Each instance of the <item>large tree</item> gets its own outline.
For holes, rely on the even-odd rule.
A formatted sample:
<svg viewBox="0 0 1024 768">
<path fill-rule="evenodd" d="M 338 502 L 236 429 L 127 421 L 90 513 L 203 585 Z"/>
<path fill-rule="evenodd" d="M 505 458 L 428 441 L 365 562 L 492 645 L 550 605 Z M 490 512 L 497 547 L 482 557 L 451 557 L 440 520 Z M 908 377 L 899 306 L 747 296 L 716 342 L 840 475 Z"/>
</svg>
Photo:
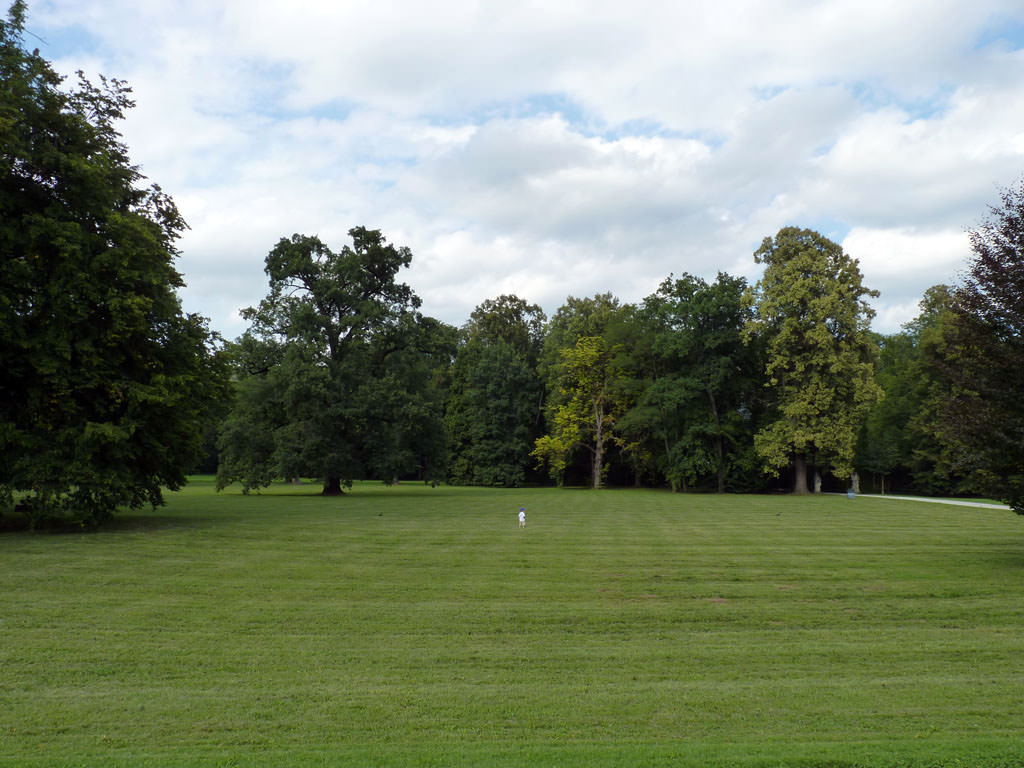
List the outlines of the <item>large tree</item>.
<svg viewBox="0 0 1024 768">
<path fill-rule="evenodd" d="M 540 427 L 542 386 L 536 372 L 536 364 L 542 340 L 545 317 L 540 307 L 515 296 L 504 295 L 482 302 L 474 311 L 462 331 L 462 340 L 453 365 L 445 418 L 449 450 L 448 464 L 449 478 L 455 483 L 518 486 L 525 483 L 532 445 Z"/>
<path fill-rule="evenodd" d="M 646 298 L 638 314 L 643 331 L 634 347 L 640 349 L 640 368 L 646 371 L 646 384 L 634 407 L 619 422 L 620 432 L 654 439 L 651 449 L 673 490 L 710 476 L 719 493 L 728 485 L 744 487 L 744 477 L 751 468 L 752 419 L 759 382 L 757 346 L 743 343 L 743 330 L 751 312 L 743 303 L 746 280 L 720 273 L 712 284 L 688 274 L 664 280 L 655 294 Z"/>
<path fill-rule="evenodd" d="M 781 229 L 774 238 L 766 238 L 753 257 L 766 268 L 750 297 L 756 316 L 747 326 L 751 335 L 765 340 L 767 385 L 774 396 L 775 416 L 755 437 L 755 447 L 765 467 L 772 472 L 792 464 L 794 471 L 794 492 L 806 494 L 808 459 L 842 479 L 851 476 L 858 432 L 871 407 L 881 395 L 873 376 L 876 348 L 868 330 L 874 312 L 865 299 L 878 294 L 864 287 L 857 261 L 848 256 L 839 245 L 811 230 L 790 227 Z"/>
<path fill-rule="evenodd" d="M 1001 205 L 990 208 L 988 219 L 969 234 L 973 256 L 964 285 L 954 291 L 943 345 L 935 349 L 931 360 L 944 389 L 944 396 L 935 401 L 934 435 L 945 448 L 940 465 L 950 473 L 967 477 L 972 488 L 1004 500 L 1020 514 L 1024 514 L 1024 181 L 1016 188 L 1003 191 Z"/>
<path fill-rule="evenodd" d="M 64 516 L 92 525 L 121 505 L 161 504 L 161 488 L 177 489 L 202 453 L 204 430 L 227 373 L 203 317 L 183 313 L 176 291 L 183 281 L 174 267 L 177 237 L 185 225 L 171 199 L 156 186 L 146 186 L 115 126 L 133 104 L 123 81 L 102 79 L 96 87 L 79 75 L 78 85 L 68 88 L 43 58 L 23 46 L 25 4 L 17 1 L 0 30 L 0 506 L 17 501 L 34 522 L 49 516 Z"/>
<path fill-rule="evenodd" d="M 887 487 L 932 494 L 946 494 L 957 491 L 961 478 L 950 473 L 948 464 L 943 457 L 947 450 L 936 436 L 936 410 L 941 408 L 948 395 L 935 362 L 949 347 L 950 340 L 952 289 L 944 284 L 928 288 L 919 304 L 920 314 L 897 333 L 878 337 L 879 352 L 875 377 L 885 396 L 871 410 L 858 441 L 856 465 L 859 471 L 868 473 L 878 479 L 878 487 L 884 492 Z"/>
<path fill-rule="evenodd" d="M 237 403 L 221 436 L 220 486 L 239 480 L 245 488 L 260 487 L 275 477 L 317 477 L 323 479 L 325 495 L 337 495 L 356 478 L 375 477 L 388 481 L 411 475 L 432 479 L 440 473 L 443 453 L 442 396 L 433 384 L 434 369 L 449 363 L 454 349 L 454 330 L 418 313 L 419 299 L 408 286 L 395 280 L 399 270 L 410 265 L 411 251 L 388 243 L 380 231 L 357 227 L 348 231 L 353 243 L 335 253 L 316 237 L 299 235 L 281 239 L 265 260 L 270 290 L 261 304 L 242 313 L 253 323 L 237 347 L 244 370 Z"/>
</svg>

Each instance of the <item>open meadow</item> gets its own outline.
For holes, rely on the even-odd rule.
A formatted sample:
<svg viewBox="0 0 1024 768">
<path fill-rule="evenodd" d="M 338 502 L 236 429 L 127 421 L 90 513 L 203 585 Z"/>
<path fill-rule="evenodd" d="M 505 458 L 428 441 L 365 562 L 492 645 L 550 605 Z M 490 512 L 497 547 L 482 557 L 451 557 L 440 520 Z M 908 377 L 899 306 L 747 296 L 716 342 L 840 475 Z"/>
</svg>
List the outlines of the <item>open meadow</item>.
<svg viewBox="0 0 1024 768">
<path fill-rule="evenodd" d="M 262 494 L 214 493 L 211 479 L 202 477 L 155 512 L 125 513 L 98 533 L 0 533 L 0 766 L 679 766 L 1024 766 L 1024 520 L 1006 511 L 868 498 L 683 495 L 640 490 L 510 490 L 359 484 L 344 498 L 321 498 L 318 485 L 278 486 Z M 515 514 L 527 507 L 528 528 L 519 530 Z"/>
</svg>

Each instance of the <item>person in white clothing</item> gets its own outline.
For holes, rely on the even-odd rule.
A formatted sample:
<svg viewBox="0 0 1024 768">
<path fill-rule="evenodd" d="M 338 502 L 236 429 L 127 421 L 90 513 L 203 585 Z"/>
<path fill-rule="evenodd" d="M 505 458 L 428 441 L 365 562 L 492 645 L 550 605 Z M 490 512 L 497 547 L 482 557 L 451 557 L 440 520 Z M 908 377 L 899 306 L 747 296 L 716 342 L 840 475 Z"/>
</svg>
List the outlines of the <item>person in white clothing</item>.
<svg viewBox="0 0 1024 768">
<path fill-rule="evenodd" d="M 526 517 L 525 508 L 521 507 L 518 514 L 519 526 L 521 528 L 526 528 Z"/>
</svg>

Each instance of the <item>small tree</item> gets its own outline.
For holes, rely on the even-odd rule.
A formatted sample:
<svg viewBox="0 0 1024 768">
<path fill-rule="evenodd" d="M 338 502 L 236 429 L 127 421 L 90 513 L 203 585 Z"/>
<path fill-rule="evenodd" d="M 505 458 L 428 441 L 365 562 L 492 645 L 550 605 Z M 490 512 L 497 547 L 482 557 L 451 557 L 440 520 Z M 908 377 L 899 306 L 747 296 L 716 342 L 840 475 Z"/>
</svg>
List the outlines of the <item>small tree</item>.
<svg viewBox="0 0 1024 768">
<path fill-rule="evenodd" d="M 554 409 L 550 434 L 538 438 L 533 454 L 540 462 L 548 464 L 553 476 L 560 479 L 572 450 L 581 445 L 591 454 L 591 480 L 593 489 L 600 488 L 603 483 L 605 468 L 605 454 L 613 439 L 613 429 L 617 419 L 625 410 L 624 403 L 615 396 L 614 379 L 617 374 L 613 361 L 613 352 L 601 336 L 586 336 L 578 339 L 574 347 L 563 351 L 559 383 L 560 401 Z"/>
</svg>

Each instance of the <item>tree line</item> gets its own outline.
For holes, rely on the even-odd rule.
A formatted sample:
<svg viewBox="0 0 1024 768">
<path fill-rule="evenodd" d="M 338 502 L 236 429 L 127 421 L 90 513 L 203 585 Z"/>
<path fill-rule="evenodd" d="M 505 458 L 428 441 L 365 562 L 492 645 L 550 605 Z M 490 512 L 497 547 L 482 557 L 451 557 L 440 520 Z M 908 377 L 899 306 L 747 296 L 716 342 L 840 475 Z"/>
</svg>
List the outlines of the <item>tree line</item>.
<svg viewBox="0 0 1024 768">
<path fill-rule="evenodd" d="M 934 286 L 921 301 L 921 314 L 895 335 L 871 333 L 872 308 L 856 261 L 818 232 L 789 227 L 766 239 L 753 257 L 765 267 L 760 282 L 720 273 L 713 282 L 688 274 L 667 277 L 653 294 L 632 305 L 609 293 L 567 299 L 551 318 L 525 299 L 507 294 L 483 301 L 460 329 L 420 315 L 418 298 L 397 278 L 412 256 L 373 230 L 352 229 L 352 244 L 334 252 L 315 238 L 296 235 L 279 243 L 266 259 L 271 291 L 259 307 L 245 311 L 252 327 L 230 348 L 235 364 L 238 397 L 219 439 L 219 484 L 241 483 L 247 491 L 283 477 L 321 477 L 329 495 L 361 478 L 514 486 L 530 483 L 613 484 L 740 492 L 785 488 L 800 493 L 827 487 L 844 491 L 852 482 L 875 492 L 987 493 L 1014 500 L 1014 460 L 988 448 L 997 432 L 1014 428 L 992 410 L 1021 374 L 983 345 L 985 327 L 970 307 L 992 308 L 990 280 L 976 268 L 962 287 Z M 1024 211 L 1024 189 L 1008 195 L 995 220 L 971 236 L 977 254 L 997 240 L 1011 205 Z M 965 394 L 996 361 L 1005 368 L 987 392 Z M 1014 345 L 1004 337 L 993 344 L 1008 354 Z"/>
<path fill-rule="evenodd" d="M 844 489 L 853 481 L 877 490 L 988 494 L 1024 510 L 1024 187 L 1008 190 L 971 237 L 971 269 L 959 286 L 933 286 L 922 299 L 920 315 L 894 335 L 872 333 L 870 298 L 856 262 L 820 233 L 788 226 L 765 240 L 752 257 L 765 268 L 757 283 L 723 273 L 711 281 L 690 274 L 670 275 L 643 301 L 625 304 L 610 293 L 568 299 L 551 317 L 522 297 L 502 294 L 482 302 L 460 328 L 423 315 L 416 292 L 400 280 L 413 255 L 376 230 L 355 226 L 339 249 L 306 234 L 282 238 L 266 256 L 267 296 L 244 313 L 250 328 L 237 340 L 225 343 L 200 316 L 183 312 L 175 290 L 183 284 L 174 266 L 177 238 L 186 226 L 172 200 L 133 166 L 115 126 L 132 105 L 129 88 L 116 79 L 67 87 L 44 59 L 23 44 L 25 5 L 17 0 L 0 28 L 0 512 L 16 507 L 34 523 L 56 516 L 95 525 L 121 506 L 158 505 L 215 446 L 219 486 L 239 482 L 247 492 L 282 478 L 319 478 L 330 496 L 365 478 L 509 486 L 537 483 L 646 486 L 717 491 Z"/>
</svg>

